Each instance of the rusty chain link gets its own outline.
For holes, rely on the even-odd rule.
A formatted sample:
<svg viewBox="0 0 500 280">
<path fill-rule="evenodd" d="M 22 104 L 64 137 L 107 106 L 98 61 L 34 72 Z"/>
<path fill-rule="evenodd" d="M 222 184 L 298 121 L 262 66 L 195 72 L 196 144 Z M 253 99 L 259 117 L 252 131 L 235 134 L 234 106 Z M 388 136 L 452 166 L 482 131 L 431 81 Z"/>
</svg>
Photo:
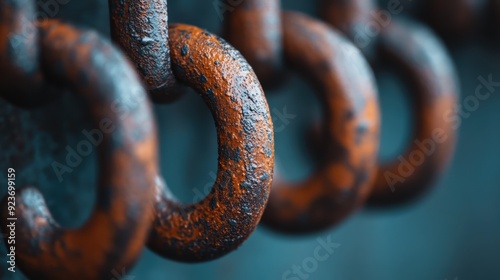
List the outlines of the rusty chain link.
<svg viewBox="0 0 500 280">
<path fill-rule="evenodd" d="M 242 54 L 253 68 L 262 84 L 266 87 L 279 85 L 283 78 L 282 73 L 283 68 L 282 23 L 280 19 L 280 1 L 258 0 L 249 1 L 245 0 L 239 5 L 225 18 L 225 22 L 222 33 L 224 38 L 242 53 Z"/>
<path fill-rule="evenodd" d="M 416 122 L 416 127 L 412 139 L 415 139 L 400 158 L 404 160 L 418 163 L 405 168 L 412 170 L 404 171 L 400 159 L 381 165 L 378 171 L 373 192 L 370 198 L 370 202 L 375 205 L 389 205 L 400 204 L 416 198 L 433 184 L 446 167 L 452 158 L 456 134 L 453 124 L 442 117 L 443 112 L 452 112 L 450 118 L 456 117 L 455 105 L 459 89 L 454 67 L 450 58 L 441 42 L 426 28 L 414 22 L 393 19 L 374 39 L 378 41 L 376 57 L 372 58 L 381 64 L 394 66 L 409 86 L 412 96 Z M 323 9 L 346 9 L 354 15 L 348 18 L 348 23 L 341 24 L 337 19 L 326 17 L 325 21 L 333 25 L 338 25 L 351 38 L 355 38 L 356 30 L 343 28 L 345 26 L 357 26 L 365 24 L 362 15 L 366 15 L 368 10 L 377 11 L 377 7 L 373 0 L 367 1 L 351 1 L 352 5 L 346 5 L 344 0 L 323 0 Z M 428 152 L 423 155 L 420 151 L 426 145 L 431 147 Z M 325 17 L 334 12 L 324 12 Z"/>
<path fill-rule="evenodd" d="M 247 47 L 274 46 L 275 58 L 283 56 L 288 67 L 297 70 L 315 86 L 325 109 L 322 136 L 322 152 L 325 156 L 317 170 L 305 181 L 297 183 L 284 182 L 279 177 L 275 179 L 267 207 L 263 217 L 263 224 L 275 230 L 290 233 L 308 233 L 318 231 L 333 226 L 355 211 L 364 203 L 370 192 L 375 173 L 375 165 L 378 153 L 379 133 L 379 118 L 378 103 L 373 76 L 365 60 L 357 49 L 325 24 L 301 14 L 280 11 L 280 0 L 267 1 L 247 0 L 229 15 L 224 30 L 229 42 L 241 46 L 246 46 L 244 54 L 250 57 L 250 64 L 256 63 L 256 69 L 266 68 L 266 64 L 254 58 L 271 56 L 260 55 L 261 49 Z M 274 24 L 269 34 L 261 31 L 266 28 L 251 29 L 255 17 L 265 23 Z M 229 25 L 236 24 L 245 27 L 243 32 Z M 283 54 L 275 53 L 283 48 Z M 279 33 L 274 29 L 281 26 Z M 276 41 L 282 37 L 282 42 Z M 261 16 L 254 15 L 260 12 Z"/>
<path fill-rule="evenodd" d="M 45 78 L 41 83 L 55 84 L 72 90 L 86 103 L 94 124 L 101 127 L 104 120 L 116 128 L 105 135 L 99 148 L 100 170 L 97 204 L 87 223 L 79 229 L 65 229 L 59 226 L 50 213 L 40 192 L 36 188 L 26 187 L 18 190 L 15 197 L 17 203 L 16 214 L 18 218 L 16 230 L 17 248 L 16 256 L 19 266 L 28 277 L 35 279 L 110 279 L 112 269 L 117 266 L 130 266 L 138 258 L 149 231 L 152 213 L 150 205 L 153 201 L 154 181 L 157 167 L 156 132 L 150 107 L 147 102 L 138 102 L 120 115 L 112 110 L 112 104 L 117 100 L 133 97 L 144 100 L 146 96 L 138 77 L 130 64 L 113 46 L 94 32 L 80 30 L 54 20 L 38 22 L 23 21 L 20 26 L 18 21 L 3 22 L 0 37 L 2 41 L 22 33 L 9 34 L 9 23 L 18 28 L 27 28 L 21 25 L 33 25 L 35 40 L 25 39 L 18 47 L 21 51 L 31 50 L 27 53 L 38 54 L 30 69 L 44 69 L 39 75 Z M 34 19 L 34 1 L 0 1 L 1 14 L 10 14 L 11 18 Z M 7 210 L 7 196 L 2 203 L 2 224 L 11 215 Z M 32 81 L 32 76 L 27 75 L 27 82 Z M 4 232 L 7 225 L 3 224 L 2 228 Z"/>
<path fill-rule="evenodd" d="M 457 132 L 453 127 L 453 123 L 448 120 L 457 116 L 455 108 L 459 94 L 458 83 L 454 66 L 444 47 L 430 31 L 418 24 L 407 21 L 394 20 L 381 34 L 379 50 L 379 59 L 394 67 L 401 73 L 401 77 L 406 83 L 411 94 L 415 117 L 415 129 L 411 138 L 413 140 L 407 147 L 401 157 L 412 164 L 412 169 L 408 174 L 401 172 L 401 163 L 399 159 L 381 165 L 378 172 L 373 193 L 370 198 L 371 203 L 381 205 L 399 204 L 415 199 L 433 184 L 443 174 L 451 160 L 455 146 Z M 443 113 L 452 112 L 444 119 Z"/>
<path fill-rule="evenodd" d="M 363 204 L 370 192 L 374 176 L 379 144 L 379 107 L 373 75 L 359 51 L 336 32 L 320 22 L 299 13 L 283 12 L 283 20 L 284 54 L 288 65 L 300 73 L 317 88 L 319 97 L 325 107 L 324 118 L 321 128 L 322 144 L 321 149 L 324 159 L 313 174 L 303 182 L 293 183 L 275 180 L 268 205 L 262 222 L 273 229 L 291 233 L 310 233 L 325 229 L 339 223 Z"/>
</svg>

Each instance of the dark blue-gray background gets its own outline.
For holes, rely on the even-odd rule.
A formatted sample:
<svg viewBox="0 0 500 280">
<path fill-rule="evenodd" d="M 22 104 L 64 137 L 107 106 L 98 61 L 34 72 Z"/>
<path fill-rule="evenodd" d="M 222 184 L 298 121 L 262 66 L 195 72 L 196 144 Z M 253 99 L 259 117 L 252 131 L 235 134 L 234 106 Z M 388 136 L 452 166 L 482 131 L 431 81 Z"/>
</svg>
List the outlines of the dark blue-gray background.
<svg viewBox="0 0 500 280">
<path fill-rule="evenodd" d="M 480 103 L 478 108 L 462 120 L 456 152 L 448 172 L 435 184 L 435 188 L 419 201 L 406 207 L 384 211 L 363 210 L 348 219 L 338 227 L 313 235 L 295 238 L 278 235 L 260 228 L 235 252 L 215 261 L 201 264 L 184 264 L 162 259 L 146 249 L 134 269 L 115 268 L 119 275 L 126 269 L 129 279 L 282 279 L 283 273 L 313 255 L 318 243 L 317 238 L 328 238 L 341 245 L 325 261 L 319 263 L 317 269 L 308 275 L 309 279 L 413 279 L 417 280 L 472 279 L 500 279 L 500 145 L 500 130 L 497 123 L 500 118 L 500 98 L 495 91 L 490 98 Z M 91 128 L 81 115 L 83 110 L 69 94 L 48 107 L 31 112 L 21 112 L 0 100 L 0 143 L 3 155 L 12 152 L 11 124 L 19 121 L 22 125 L 16 127 L 20 137 L 29 137 L 25 151 L 33 159 L 30 167 L 14 166 L 17 170 L 18 184 L 33 184 L 41 188 L 56 219 L 66 226 L 80 226 L 89 215 L 94 202 L 96 158 L 93 152 L 73 173 L 64 175 L 64 182 L 58 182 L 50 164 L 55 160 L 64 160 L 64 146 L 75 146 L 83 137 L 81 130 Z M 217 156 L 215 130 L 208 110 L 196 94 L 190 93 L 174 104 L 155 107 L 160 133 L 161 149 L 161 169 L 167 183 L 183 201 L 191 202 L 205 192 L 214 180 Z M 304 178 L 312 171 L 303 140 L 306 129 L 318 114 L 319 107 L 311 88 L 293 75 L 291 81 L 277 92 L 266 92 L 276 125 L 284 129 L 275 135 L 277 162 L 287 178 L 294 179 Z M 399 155 L 410 138 L 412 114 L 406 89 L 394 72 L 377 73 L 383 118 L 381 158 L 386 159 Z M 500 55 L 493 44 L 469 41 L 451 50 L 461 82 L 460 104 L 468 95 L 473 95 L 480 76 L 500 80 Z M 60 6 L 56 17 L 83 26 L 96 29 L 105 36 L 109 36 L 107 0 L 72 1 Z M 196 25 L 217 33 L 221 23 L 212 1 L 169 1 L 170 21 Z M 316 16 L 314 1 L 287 0 L 282 4 L 286 8 Z M 285 122 L 275 112 L 285 109 L 296 117 Z M 54 133 L 36 131 L 37 126 L 52 125 Z M 1 161 L 0 169 L 5 171 L 10 163 Z M 5 270 L 5 254 L 2 246 L 2 266 Z M 4 171 L 0 173 L 0 182 L 6 182 Z M 18 272 L 14 279 L 24 279 Z M 410 7 L 402 15 L 410 12 Z"/>
</svg>

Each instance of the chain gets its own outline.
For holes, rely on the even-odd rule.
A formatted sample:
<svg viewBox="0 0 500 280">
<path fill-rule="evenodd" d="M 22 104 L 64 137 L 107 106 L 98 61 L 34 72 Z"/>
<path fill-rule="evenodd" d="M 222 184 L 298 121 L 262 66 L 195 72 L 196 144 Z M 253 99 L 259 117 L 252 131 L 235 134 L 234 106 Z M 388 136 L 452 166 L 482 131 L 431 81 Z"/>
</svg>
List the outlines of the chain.
<svg viewBox="0 0 500 280">
<path fill-rule="evenodd" d="M 40 193 L 35 188 L 24 188 L 17 194 L 19 222 L 17 237 L 19 266 L 29 278 L 66 279 L 108 279 L 113 268 L 132 266 L 144 244 L 161 256 L 184 262 L 199 262 L 218 258 L 238 248 L 260 223 L 278 232 L 297 234 L 316 232 L 335 226 L 365 205 L 379 206 L 398 205 L 416 199 L 436 181 L 446 168 L 453 154 L 456 132 L 452 124 L 442 117 L 443 112 L 449 112 L 447 119 L 457 117 L 455 105 L 459 89 L 454 67 L 445 49 L 432 32 L 414 21 L 393 20 L 370 38 L 359 38 L 358 29 L 368 26 L 374 13 L 380 12 L 374 1 L 354 0 L 318 0 L 322 22 L 300 13 L 281 11 L 280 0 L 245 0 L 226 17 L 222 33 L 229 43 L 200 28 L 184 24 L 168 24 L 167 0 L 137 1 L 108 0 L 112 38 L 132 63 L 100 36 L 53 20 L 35 21 L 33 0 L 0 0 L 0 67 L 5 75 L 0 75 L 1 96 L 13 104 L 24 107 L 41 106 L 57 98 L 62 89 L 69 88 L 81 97 L 90 108 L 92 120 L 98 127 L 105 118 L 115 124 L 116 129 L 106 134 L 99 155 L 100 174 L 96 209 L 84 227 L 74 230 L 62 229 L 52 218 Z M 143 84 L 153 102 L 174 102 L 182 93 L 182 84 L 197 90 L 212 113 L 217 130 L 219 157 L 217 179 L 209 195 L 196 204 L 182 204 L 175 199 L 158 170 L 155 122 Z M 321 126 L 310 135 L 318 151 L 316 171 L 302 182 L 287 182 L 278 173 L 274 176 L 274 144 L 273 127 L 268 105 L 260 83 L 267 89 L 284 85 L 289 70 L 297 72 L 314 87 L 324 109 Z M 411 90 L 415 115 L 414 140 L 400 158 L 387 164 L 377 162 L 380 137 L 380 112 L 376 82 L 373 72 L 382 66 L 394 68 Z M 128 100 L 124 115 L 119 115 L 113 107 L 120 98 Z"/>
</svg>

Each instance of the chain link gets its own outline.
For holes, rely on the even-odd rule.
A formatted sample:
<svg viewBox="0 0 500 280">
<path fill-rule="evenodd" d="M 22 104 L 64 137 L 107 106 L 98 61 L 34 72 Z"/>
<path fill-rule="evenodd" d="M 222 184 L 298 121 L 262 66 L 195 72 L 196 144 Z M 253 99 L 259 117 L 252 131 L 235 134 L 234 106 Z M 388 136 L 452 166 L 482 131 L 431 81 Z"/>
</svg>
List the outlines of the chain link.
<svg viewBox="0 0 500 280">
<path fill-rule="evenodd" d="M 108 0 L 112 38 L 133 63 L 128 62 L 114 47 L 93 32 L 80 30 L 54 20 L 35 21 L 33 0 L 0 0 L 0 80 L 1 96 L 13 104 L 24 107 L 40 106 L 56 98 L 63 88 L 70 88 L 89 105 L 93 122 L 99 125 L 103 119 L 110 119 L 118 129 L 104 135 L 105 146 L 100 148 L 100 182 L 96 209 L 85 226 L 73 231 L 62 229 L 52 218 L 40 193 L 35 188 L 23 188 L 18 195 L 20 221 L 18 255 L 21 269 L 31 278 L 64 279 L 108 279 L 113 268 L 132 266 L 144 244 L 161 256 L 185 262 L 197 262 L 215 259 L 233 251 L 247 239 L 260 222 L 277 232 L 298 234 L 316 232 L 337 225 L 367 203 L 376 206 L 398 205 L 415 199 L 432 185 L 447 167 L 453 155 L 456 131 L 441 115 L 449 111 L 448 119 L 457 116 L 455 105 L 459 89 L 454 67 L 444 47 L 431 31 L 413 21 L 389 20 L 372 36 L 361 41 L 359 31 L 368 27 L 380 11 L 374 1 L 354 0 L 318 0 L 322 22 L 300 13 L 281 11 L 280 0 L 245 0 L 225 18 L 222 34 L 233 47 L 217 36 L 197 27 L 183 24 L 168 24 L 167 0 L 134 1 Z M 212 113 L 217 129 L 219 157 L 217 179 L 209 195 L 196 204 L 181 204 L 174 198 L 158 171 L 155 123 L 143 84 L 154 102 L 172 102 L 182 95 L 182 84 L 198 91 Z M 283 85 L 288 70 L 296 71 L 314 86 L 325 110 L 320 128 L 311 136 L 319 151 L 317 168 L 309 178 L 299 183 L 286 182 L 277 173 L 273 183 L 274 141 L 272 119 L 260 82 L 267 88 Z M 380 116 L 376 82 L 372 71 L 382 66 L 395 68 L 412 93 L 415 116 L 414 141 L 397 161 L 386 164 L 377 162 L 380 137 Z M 460 0 L 458 15 L 439 30 L 446 32 L 473 25 L 477 7 Z M 114 106 L 122 98 L 128 99 L 124 115 L 118 116 Z M 433 12 L 450 5 L 447 1 L 432 1 Z M 497 13 L 500 1 L 491 0 L 492 10 Z M 98 240 L 99 246 L 89 245 Z"/>
</svg>

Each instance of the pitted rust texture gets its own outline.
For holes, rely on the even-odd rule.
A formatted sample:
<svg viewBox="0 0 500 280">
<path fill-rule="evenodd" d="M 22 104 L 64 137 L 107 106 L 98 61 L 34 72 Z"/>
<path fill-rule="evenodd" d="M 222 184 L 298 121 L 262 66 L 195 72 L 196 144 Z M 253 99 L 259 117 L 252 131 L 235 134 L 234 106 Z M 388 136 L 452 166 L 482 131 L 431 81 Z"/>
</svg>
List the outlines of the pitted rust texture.
<svg viewBox="0 0 500 280">
<path fill-rule="evenodd" d="M 226 15 L 224 26 L 223 35 L 231 45 L 240 51 L 252 67 L 260 80 L 264 87 L 273 86 L 277 86 L 283 78 L 281 73 L 283 64 L 282 54 L 281 13 L 279 0 L 245 0 Z"/>
<path fill-rule="evenodd" d="M 37 28 L 42 68 L 48 83 L 56 83 L 73 91 L 88 105 L 94 126 L 103 128 L 103 139 L 98 148 L 100 166 L 98 192 L 96 206 L 88 222 L 80 229 L 62 229 L 52 217 L 40 192 L 31 186 L 16 190 L 16 264 L 31 279 L 112 279 L 112 270 L 131 266 L 141 252 L 149 231 L 152 214 L 151 204 L 154 200 L 154 179 L 157 172 L 157 155 L 156 130 L 146 94 L 131 64 L 109 43 L 93 32 L 83 31 L 50 20 L 39 24 Z M 2 229 L 6 231 L 7 209 L 7 198 L 4 198 L 2 206 Z"/>
<path fill-rule="evenodd" d="M 318 10 L 321 17 L 324 20 L 328 23 L 337 28 L 351 40 L 368 58 L 372 58 L 376 51 L 376 42 L 378 39 L 378 34 L 367 34 L 369 31 L 372 24 L 380 25 L 381 24 L 377 14 L 378 10 L 373 0 L 319 0 Z"/>
<path fill-rule="evenodd" d="M 402 156 L 411 166 L 412 171 L 410 175 L 401 173 L 400 160 L 383 165 L 379 169 L 373 192 L 370 198 L 370 203 L 385 205 L 402 203 L 415 198 L 429 188 L 432 184 L 443 172 L 452 157 L 455 144 L 456 133 L 453 124 L 445 114 L 452 113 L 451 117 L 456 115 L 455 106 L 458 94 L 458 83 L 453 64 L 444 47 L 432 32 L 420 25 L 407 21 L 394 20 L 381 35 L 380 48 L 380 55 L 381 61 L 393 63 L 411 87 L 416 123 L 416 130 L 412 138 L 412 142 Z M 431 143 L 435 148 L 425 150 L 418 143 Z M 423 144 L 430 148 L 431 144 Z M 423 155 L 420 160 L 418 154 Z"/>
<path fill-rule="evenodd" d="M 168 23 L 167 0 L 136 0 L 132 1 L 114 0 L 109 0 L 111 31 L 113 40 L 119 44 L 135 64 L 138 71 L 147 85 L 153 100 L 159 102 L 167 102 L 175 100 L 178 96 L 180 92 L 175 87 L 175 79 L 171 71 L 170 52 L 168 42 Z"/>
<path fill-rule="evenodd" d="M 35 6 L 32 0 L 5 0 L 0 2 L 0 70 L 0 86 L 2 89 L 0 95 L 10 102 L 22 107 L 35 107 L 43 104 L 51 100 L 56 95 L 55 90 L 44 84 L 42 75 L 39 68 L 39 51 L 37 47 L 38 37 L 36 28 L 32 22 L 35 14 Z"/>
<path fill-rule="evenodd" d="M 263 217 L 263 223 L 272 229 L 288 233 L 307 233 L 325 229 L 337 223 L 361 206 L 370 193 L 376 169 L 379 141 L 379 107 L 373 75 L 359 50 L 331 28 L 322 23 L 300 14 L 287 12 L 283 15 L 284 52 L 287 64 L 300 71 L 316 88 L 324 106 L 324 120 L 322 130 L 323 142 L 322 151 L 325 155 L 326 160 L 314 174 L 303 182 L 287 183 L 276 178 L 266 210 Z"/>
<path fill-rule="evenodd" d="M 173 70 L 177 80 L 190 86 L 200 94 L 211 111 L 217 128 L 219 157 L 217 179 L 210 194 L 197 204 L 182 204 L 176 201 L 162 184 L 160 178 L 156 191 L 156 215 L 148 246 L 160 255 L 178 260 L 192 262 L 211 260 L 220 257 L 237 248 L 256 229 L 267 202 L 273 175 L 274 159 L 274 142 L 272 122 L 267 102 L 259 82 L 252 69 L 237 50 L 218 37 L 196 27 L 186 25 L 176 24 L 170 26 L 170 46 Z"/>
<path fill-rule="evenodd" d="M 439 33 L 444 38 L 451 41 L 456 41 L 472 35 L 477 31 L 481 24 L 482 13 L 484 12 L 489 0 L 427 0 L 424 1 L 420 12 L 423 19 Z"/>
</svg>

